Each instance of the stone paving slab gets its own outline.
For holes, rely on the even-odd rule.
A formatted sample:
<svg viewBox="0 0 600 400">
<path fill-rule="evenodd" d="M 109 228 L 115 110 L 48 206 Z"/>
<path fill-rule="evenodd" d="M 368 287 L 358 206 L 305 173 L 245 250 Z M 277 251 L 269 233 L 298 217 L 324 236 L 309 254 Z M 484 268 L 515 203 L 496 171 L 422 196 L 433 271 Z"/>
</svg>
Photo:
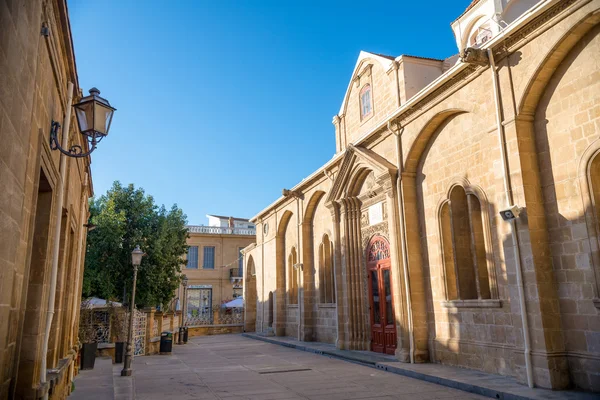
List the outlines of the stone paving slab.
<svg viewBox="0 0 600 400">
<path fill-rule="evenodd" d="M 244 332 L 242 336 L 295 349 L 338 358 L 374 367 L 378 369 L 437 384 L 492 398 L 507 400 L 585 400 L 600 399 L 600 395 L 575 391 L 555 391 L 537 388 L 533 389 L 519 383 L 514 378 L 490 374 L 477 371 L 431 363 L 427 364 L 410 364 L 398 362 L 394 357 L 370 352 L 339 350 L 332 344 L 313 342 L 301 342 L 289 337 L 268 337 Z"/>
<path fill-rule="evenodd" d="M 74 380 L 75 389 L 69 397 L 69 400 L 113 400 L 113 380 L 112 371 L 113 367 L 111 358 L 96 358 L 94 370 L 81 370 Z"/>
<path fill-rule="evenodd" d="M 120 377 L 121 365 L 111 365 L 110 359 L 98 359 L 95 370 L 82 372 L 75 380 L 76 390 L 70 399 L 103 400 L 113 399 L 124 400 L 140 399 L 147 400 L 163 399 L 184 400 L 242 399 L 247 400 L 340 400 L 367 399 L 426 400 L 433 399 L 456 400 L 483 400 L 482 396 L 441 385 L 391 373 L 390 368 L 393 364 L 384 356 L 388 371 L 361 361 L 348 362 L 335 356 L 323 357 L 315 351 L 300 351 L 296 349 L 250 339 L 239 334 L 193 337 L 187 344 L 174 346 L 172 356 L 160 355 L 136 357 L 133 363 L 133 377 Z M 360 359 L 372 363 L 377 355 L 365 354 Z M 375 366 L 384 365 L 384 361 L 377 361 Z"/>
</svg>

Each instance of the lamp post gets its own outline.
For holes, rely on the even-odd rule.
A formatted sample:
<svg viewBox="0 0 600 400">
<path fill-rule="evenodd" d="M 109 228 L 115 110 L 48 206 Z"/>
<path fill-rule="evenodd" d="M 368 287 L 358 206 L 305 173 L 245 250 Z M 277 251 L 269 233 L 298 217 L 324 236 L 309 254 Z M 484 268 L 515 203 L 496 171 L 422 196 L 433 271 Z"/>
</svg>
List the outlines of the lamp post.
<svg viewBox="0 0 600 400">
<path fill-rule="evenodd" d="M 184 274 L 183 273 L 182 278 L 183 293 L 182 310 L 182 327 L 185 327 L 186 311 L 186 290 L 188 282 L 188 277 Z M 180 345 L 184 344 L 182 332 L 180 332 L 178 343 Z"/>
<path fill-rule="evenodd" d="M 182 282 L 183 288 L 183 297 L 184 295 L 183 302 L 183 320 L 184 326 L 185 326 L 187 314 L 187 292 L 188 278 L 184 274 L 184 278 Z"/>
<path fill-rule="evenodd" d="M 127 349 L 124 361 L 124 367 L 121 372 L 121 376 L 131 376 L 132 373 L 131 364 L 133 357 L 133 326 L 135 306 L 135 298 L 137 275 L 138 267 L 140 266 L 142 257 L 145 253 L 138 246 L 132 251 L 132 263 L 134 270 L 134 275 L 132 293 L 130 308 L 130 317 L 128 333 Z"/>
</svg>

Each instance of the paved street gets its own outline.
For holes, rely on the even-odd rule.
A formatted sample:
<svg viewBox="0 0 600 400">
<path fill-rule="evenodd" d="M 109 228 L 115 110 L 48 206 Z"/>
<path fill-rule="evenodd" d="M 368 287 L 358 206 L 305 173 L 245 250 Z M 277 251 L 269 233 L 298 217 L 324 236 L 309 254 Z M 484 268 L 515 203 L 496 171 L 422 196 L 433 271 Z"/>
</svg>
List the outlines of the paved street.
<svg viewBox="0 0 600 400">
<path fill-rule="evenodd" d="M 118 367 L 113 368 L 114 382 L 119 386 L 113 390 L 113 398 L 105 391 L 100 391 L 97 383 L 109 381 L 106 360 L 99 360 L 101 368 L 90 371 L 83 371 L 75 380 L 76 389 L 70 399 L 106 400 L 132 398 L 130 391 L 132 386 L 137 399 L 245 399 L 268 400 L 291 399 L 325 399 L 330 400 L 365 399 L 484 399 L 484 397 L 356 364 L 258 341 L 237 335 L 194 337 L 186 346 L 174 346 L 173 356 L 148 356 L 135 358 L 133 381 L 118 376 Z"/>
</svg>

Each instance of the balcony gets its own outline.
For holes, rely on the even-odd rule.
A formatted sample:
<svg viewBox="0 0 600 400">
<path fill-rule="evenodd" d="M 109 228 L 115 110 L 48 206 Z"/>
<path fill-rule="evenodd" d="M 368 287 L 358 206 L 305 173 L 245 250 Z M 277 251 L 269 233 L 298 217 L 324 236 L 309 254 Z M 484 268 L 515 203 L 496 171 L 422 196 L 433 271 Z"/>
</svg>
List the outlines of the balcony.
<svg viewBox="0 0 600 400">
<path fill-rule="evenodd" d="M 244 274 L 240 273 L 239 268 L 235 267 L 230 269 L 230 277 L 231 283 L 241 283 Z"/>
<path fill-rule="evenodd" d="M 188 225 L 187 228 L 190 233 L 210 234 L 219 235 L 239 235 L 256 236 L 256 228 L 234 228 L 224 227 L 196 225 Z"/>
</svg>

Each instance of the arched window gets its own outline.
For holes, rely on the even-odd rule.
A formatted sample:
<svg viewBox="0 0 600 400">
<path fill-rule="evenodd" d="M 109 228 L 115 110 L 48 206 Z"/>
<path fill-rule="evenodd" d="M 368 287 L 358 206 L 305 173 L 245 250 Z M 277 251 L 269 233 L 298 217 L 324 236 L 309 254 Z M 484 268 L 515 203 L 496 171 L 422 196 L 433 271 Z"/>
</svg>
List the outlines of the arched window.
<svg viewBox="0 0 600 400">
<path fill-rule="evenodd" d="M 288 257 L 288 268 L 290 280 L 289 285 L 289 291 L 288 304 L 298 304 L 298 270 L 295 266 L 297 263 L 297 256 L 295 248 L 292 248 L 290 253 Z"/>
<path fill-rule="evenodd" d="M 328 235 L 325 234 L 319 248 L 319 279 L 320 303 L 335 303 L 335 295 L 334 272 L 332 259 L 333 249 L 333 245 L 330 241 Z"/>
<path fill-rule="evenodd" d="M 444 264 L 446 295 L 449 300 L 491 299 L 490 280 L 488 269 L 487 253 L 481 204 L 479 199 L 474 193 L 467 193 L 463 187 L 457 185 L 451 190 L 449 199 L 444 202 L 439 212 L 442 253 L 442 260 Z"/>
<path fill-rule="evenodd" d="M 372 99 L 371 84 L 365 84 L 360 92 L 360 102 L 361 120 L 365 119 L 371 116 L 373 110 L 372 103 Z"/>
</svg>

